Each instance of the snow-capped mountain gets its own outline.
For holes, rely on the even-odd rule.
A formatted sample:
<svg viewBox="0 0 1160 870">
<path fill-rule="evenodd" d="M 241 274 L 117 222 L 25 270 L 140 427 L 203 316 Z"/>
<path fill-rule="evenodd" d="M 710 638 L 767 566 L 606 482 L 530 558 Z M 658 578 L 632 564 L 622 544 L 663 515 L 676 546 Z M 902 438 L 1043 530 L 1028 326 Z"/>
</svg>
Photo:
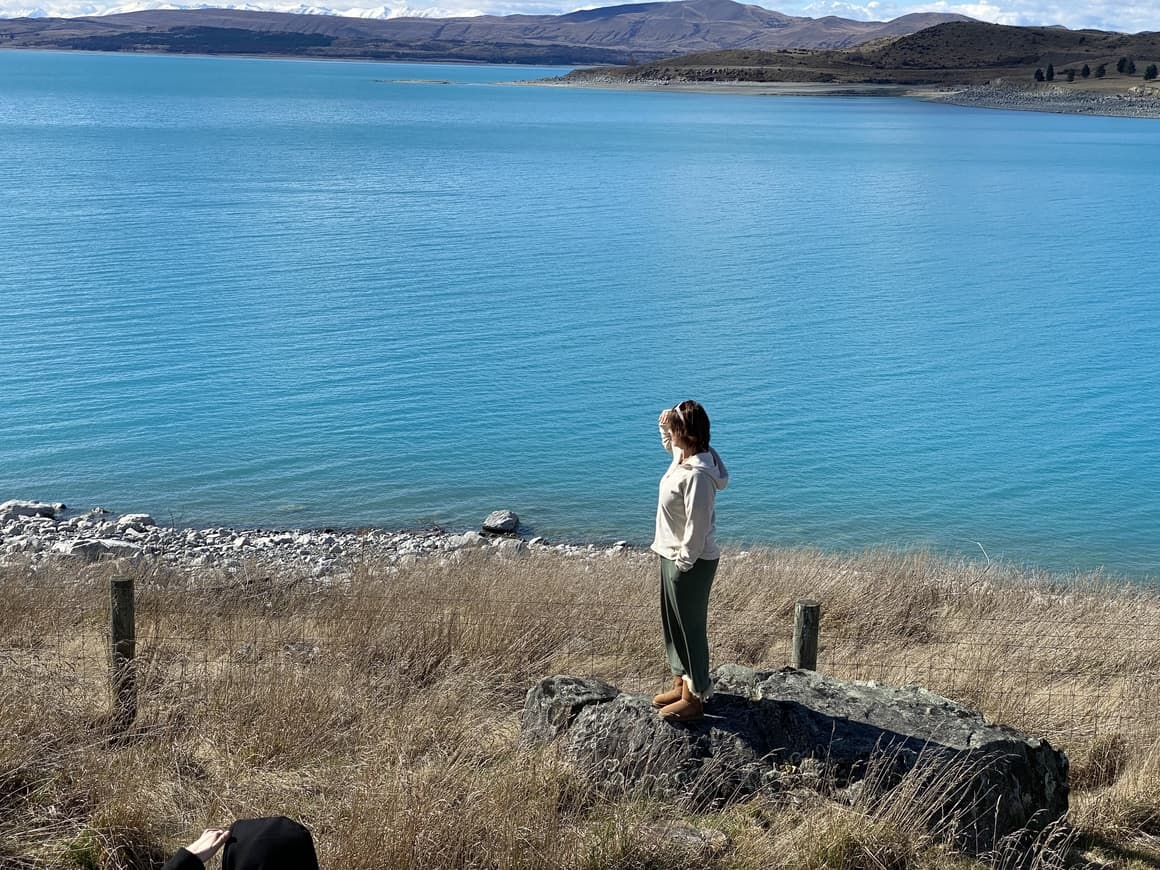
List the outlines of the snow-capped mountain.
<svg viewBox="0 0 1160 870">
<path fill-rule="evenodd" d="M 365 7 L 329 7 L 289 3 L 194 3 L 168 2 L 164 0 L 147 0 L 118 4 L 101 4 L 90 2 L 74 2 L 65 1 L 24 8 L 5 8 L 0 14 L 2 18 L 70 18 L 116 14 L 153 10 L 186 10 L 219 9 L 260 12 L 265 11 L 371 19 L 388 19 L 401 17 L 442 18 L 481 15 L 483 10 L 470 7 L 413 7 L 404 5 Z"/>
</svg>

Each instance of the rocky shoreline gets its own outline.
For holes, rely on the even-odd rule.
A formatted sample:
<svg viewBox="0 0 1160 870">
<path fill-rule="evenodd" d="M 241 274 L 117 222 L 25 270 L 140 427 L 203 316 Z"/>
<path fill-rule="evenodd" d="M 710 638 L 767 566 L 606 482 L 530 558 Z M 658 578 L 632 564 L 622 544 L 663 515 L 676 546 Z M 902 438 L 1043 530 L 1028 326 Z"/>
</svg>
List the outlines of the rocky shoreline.
<svg viewBox="0 0 1160 870">
<path fill-rule="evenodd" d="M 462 551 L 476 550 L 512 557 L 533 550 L 547 550 L 582 558 L 608 557 L 635 552 L 625 540 L 606 545 L 550 542 L 543 537 L 521 538 L 518 517 L 509 511 L 497 511 L 485 518 L 480 529 L 457 532 L 440 529 L 392 530 L 370 528 L 348 529 L 285 529 L 220 527 L 178 528 L 158 525 L 150 515 L 141 513 L 116 514 L 102 507 L 77 512 L 60 503 L 12 500 L 0 504 L 0 567 L 19 563 L 36 567 L 57 559 L 88 563 L 112 559 L 149 560 L 177 570 L 196 571 L 215 569 L 234 574 L 249 565 L 290 570 L 326 582 L 345 579 L 359 562 L 370 561 L 395 566 L 411 564 L 423 557 L 449 557 Z"/>
<path fill-rule="evenodd" d="M 775 96 L 871 96 L 910 97 L 927 101 L 967 107 L 1072 114 L 1143 118 L 1160 118 L 1160 86 L 1140 85 L 1123 92 L 1105 92 L 1068 88 L 1050 84 L 1025 84 L 996 80 L 985 84 L 965 86 L 803 82 L 705 81 L 634 78 L 595 73 L 574 75 L 516 83 L 530 85 L 605 89 Z"/>
<path fill-rule="evenodd" d="M 1024 86 L 1000 82 L 966 87 L 950 93 L 923 97 L 931 101 L 969 107 L 1026 111 L 1139 118 L 1160 118 L 1160 89 L 1140 86 L 1123 93 L 1106 93 L 1069 89 L 1053 85 Z"/>
</svg>

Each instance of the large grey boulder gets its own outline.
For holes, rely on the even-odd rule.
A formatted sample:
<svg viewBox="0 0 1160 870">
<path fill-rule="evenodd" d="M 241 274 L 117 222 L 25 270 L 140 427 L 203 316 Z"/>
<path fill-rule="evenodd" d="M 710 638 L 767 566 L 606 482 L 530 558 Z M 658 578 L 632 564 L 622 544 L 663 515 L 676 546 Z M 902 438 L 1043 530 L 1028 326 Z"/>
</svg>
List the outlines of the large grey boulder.
<svg viewBox="0 0 1160 870">
<path fill-rule="evenodd" d="M 34 501 L 10 500 L 0 504 L 0 523 L 23 517 L 43 517 L 54 518 L 59 510 L 65 507 L 61 505 Z"/>
<path fill-rule="evenodd" d="M 529 747 L 557 741 L 561 753 L 605 789 L 679 798 L 699 808 L 718 806 L 761 792 L 773 793 L 811 781 L 833 798 L 848 799 L 861 791 L 861 801 L 877 799 L 906 784 L 933 826 L 950 833 L 961 847 L 976 854 L 994 849 L 1005 836 L 1038 830 L 1065 815 L 1068 805 L 1067 758 L 1043 740 L 1028 737 L 1008 728 L 987 724 L 980 713 L 919 687 L 896 688 L 867 682 L 844 682 L 804 670 L 757 671 L 728 665 L 714 671 L 715 695 L 707 706 L 707 718 L 695 723 L 671 724 L 659 719 L 648 698 L 623 693 L 603 681 L 566 676 L 545 678 L 528 692 L 521 722 L 521 741 Z"/>
<path fill-rule="evenodd" d="M 519 518 L 517 514 L 509 510 L 498 510 L 490 513 L 484 520 L 482 524 L 482 531 L 500 534 L 512 534 L 517 531 L 519 524 Z"/>
</svg>

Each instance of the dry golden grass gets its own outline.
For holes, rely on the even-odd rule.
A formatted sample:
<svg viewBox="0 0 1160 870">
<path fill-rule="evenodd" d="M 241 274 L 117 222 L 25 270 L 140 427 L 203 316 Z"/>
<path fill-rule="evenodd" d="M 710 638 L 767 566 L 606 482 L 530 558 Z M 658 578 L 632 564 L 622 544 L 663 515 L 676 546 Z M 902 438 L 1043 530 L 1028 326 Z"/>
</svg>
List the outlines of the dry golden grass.
<svg viewBox="0 0 1160 870">
<path fill-rule="evenodd" d="M 597 674 L 629 690 L 650 692 L 664 683 L 653 561 L 635 553 L 579 559 L 544 550 L 508 559 L 473 551 L 405 566 L 358 565 L 350 584 L 323 589 L 304 579 L 247 569 L 234 576 L 207 572 L 190 577 L 154 567 L 136 567 L 140 714 L 130 734 L 111 741 L 101 729 L 108 707 L 107 626 L 109 566 L 0 569 L 0 711 L 0 867 L 152 868 L 204 826 L 244 816 L 286 813 L 313 829 L 325 867 L 665 868 L 698 867 L 968 868 L 978 864 L 954 853 L 904 786 L 885 801 L 839 805 L 804 792 L 752 800 L 719 813 L 693 814 L 674 803 L 602 796 L 547 752 L 517 750 L 518 716 L 527 687 L 549 673 Z M 795 599 L 809 596 L 824 603 L 819 670 L 840 677 L 925 685 L 1066 749 L 1072 761 L 1072 827 L 1046 831 L 1032 859 L 1037 868 L 1095 865 L 1142 869 L 1160 862 L 1160 594 L 1095 578 L 1054 578 L 918 555 L 763 551 L 726 555 L 715 586 L 710 616 L 713 660 L 774 669 L 787 663 Z M 682 821 L 727 834 L 726 846 L 666 841 L 657 830 Z M 994 865 L 1015 868 L 1014 855 L 995 855 Z"/>
</svg>

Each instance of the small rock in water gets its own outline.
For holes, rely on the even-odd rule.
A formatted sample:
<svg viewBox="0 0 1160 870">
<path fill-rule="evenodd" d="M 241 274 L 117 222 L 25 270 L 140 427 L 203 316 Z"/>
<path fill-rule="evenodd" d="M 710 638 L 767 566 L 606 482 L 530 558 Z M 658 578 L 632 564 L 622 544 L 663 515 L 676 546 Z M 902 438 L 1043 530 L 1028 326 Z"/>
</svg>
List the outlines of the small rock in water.
<svg viewBox="0 0 1160 870">
<path fill-rule="evenodd" d="M 515 532 L 519 525 L 519 516 L 510 510 L 497 510 L 489 514 L 484 520 L 482 525 L 483 531 L 502 534 L 510 534 Z"/>
</svg>

